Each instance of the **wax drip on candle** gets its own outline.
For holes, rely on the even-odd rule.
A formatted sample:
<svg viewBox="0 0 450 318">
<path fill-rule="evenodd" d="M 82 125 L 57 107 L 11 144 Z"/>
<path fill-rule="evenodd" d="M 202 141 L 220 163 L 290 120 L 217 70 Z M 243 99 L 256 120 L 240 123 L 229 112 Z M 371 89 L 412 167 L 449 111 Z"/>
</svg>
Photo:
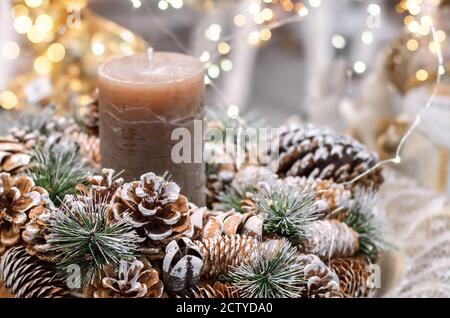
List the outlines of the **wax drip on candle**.
<svg viewBox="0 0 450 318">
<path fill-rule="evenodd" d="M 147 50 L 147 57 L 148 65 L 150 68 L 151 62 L 152 64 L 154 49 L 152 47 L 149 47 Z"/>
</svg>

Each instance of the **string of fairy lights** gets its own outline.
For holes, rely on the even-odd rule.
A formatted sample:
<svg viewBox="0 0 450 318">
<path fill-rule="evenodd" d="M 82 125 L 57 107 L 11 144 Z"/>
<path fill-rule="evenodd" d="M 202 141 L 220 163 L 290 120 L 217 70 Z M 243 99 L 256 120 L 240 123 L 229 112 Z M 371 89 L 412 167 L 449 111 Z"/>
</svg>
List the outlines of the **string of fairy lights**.
<svg viewBox="0 0 450 318">
<path fill-rule="evenodd" d="M 57 15 L 43 12 L 36 16 L 30 13 L 34 9 L 47 6 L 50 0 L 23 0 L 18 4 L 14 4 L 11 9 L 11 15 L 15 32 L 31 45 L 41 45 L 43 53 L 36 57 L 32 64 L 34 72 L 38 75 L 48 75 L 57 64 L 62 62 L 67 56 L 67 45 L 56 41 L 59 23 Z M 322 4 L 322 0 L 249 0 L 245 11 L 230 17 L 230 24 L 239 29 L 252 24 L 251 31 L 244 35 L 250 45 L 258 47 L 267 44 L 273 36 L 271 25 L 290 16 L 304 18 L 308 16 L 312 10 L 319 10 Z M 206 70 L 205 83 L 209 84 L 223 73 L 232 71 L 234 65 L 230 57 L 232 49 L 232 44 L 224 35 L 224 27 L 216 22 L 206 27 L 204 34 L 205 38 L 215 49 L 202 52 L 198 57 L 205 64 Z M 412 34 L 406 45 L 408 49 L 413 52 L 419 49 L 421 44 L 418 38 L 430 35 L 433 22 L 431 15 L 426 15 L 422 12 L 424 4 L 438 6 L 441 0 L 401 0 L 395 7 L 395 11 L 402 15 L 406 30 Z M 205 10 L 212 10 L 221 0 L 154 0 L 156 8 L 162 11 L 171 10 L 181 10 L 186 6 L 195 3 Z M 6 60 L 13 61 L 19 58 L 23 52 L 20 42 L 14 40 L 10 40 L 2 44 L 1 53 Z M 0 93 L 0 106 L 5 109 L 14 109 L 18 103 L 18 98 L 14 92 L 6 90 Z M 368 18 L 366 29 L 362 30 L 360 40 L 364 45 L 371 45 L 374 41 L 373 27 Z M 337 50 L 345 49 L 349 41 L 343 34 L 334 34 L 330 40 L 330 44 Z M 101 58 L 109 44 L 94 39 L 91 43 L 91 50 L 94 55 Z M 382 13 L 382 9 L 379 4 L 369 1 L 358 1 L 367 5 L 367 14 L 371 17 L 379 17 Z M 359 75 L 367 71 L 367 62 L 361 59 L 353 62 L 352 70 Z M 429 76 L 428 71 L 424 69 L 418 69 L 416 75 L 418 81 L 426 81 Z M 436 30 L 436 37 L 439 43 L 444 43 L 448 35 L 442 30 Z M 145 0 L 129 0 L 132 7 L 136 9 L 141 8 Z M 429 50 L 435 54 L 438 50 L 437 43 L 428 41 Z M 124 43 L 122 53 L 131 54 L 135 51 Z M 86 2 L 86 0 L 63 0 L 67 3 L 72 3 Z"/>
</svg>

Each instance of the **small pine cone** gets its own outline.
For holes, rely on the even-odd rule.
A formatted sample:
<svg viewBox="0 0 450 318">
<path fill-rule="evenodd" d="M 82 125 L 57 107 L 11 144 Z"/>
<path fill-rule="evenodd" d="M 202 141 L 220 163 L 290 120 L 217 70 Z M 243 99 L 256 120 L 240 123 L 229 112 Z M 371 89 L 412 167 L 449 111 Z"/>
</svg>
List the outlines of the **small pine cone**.
<svg viewBox="0 0 450 318">
<path fill-rule="evenodd" d="M 21 176 L 13 177 L 7 173 L 0 173 L 0 256 L 6 251 L 6 249 L 19 243 L 21 236 L 21 232 L 28 219 L 28 215 L 35 209 L 45 204 L 44 198 L 46 197 L 47 193 L 43 188 L 37 187 L 32 179 L 26 176 Z"/>
<path fill-rule="evenodd" d="M 212 173 L 207 176 L 206 184 L 207 194 L 207 206 L 212 209 L 218 202 L 218 197 L 226 188 L 230 184 L 233 179 L 235 174 L 235 170 L 223 170 L 216 173 Z"/>
<path fill-rule="evenodd" d="M 53 264 L 42 261 L 35 257 L 28 254 L 23 246 L 20 246 L 9 249 L 3 256 L 0 263 L 0 278 L 4 284 L 15 297 L 20 298 L 54 298 L 71 297 L 70 292 L 64 282 L 56 277 L 56 270 Z"/>
<path fill-rule="evenodd" d="M 85 133 L 76 131 L 71 134 L 71 138 L 79 147 L 80 154 L 89 162 L 91 166 L 95 168 L 99 168 L 101 164 L 100 149 L 100 139 L 95 136 L 90 136 Z"/>
<path fill-rule="evenodd" d="M 233 210 L 226 212 L 210 212 L 205 209 L 207 208 L 194 208 L 190 210 L 191 219 L 196 234 L 195 238 L 200 239 L 213 239 L 225 235 L 232 236 L 238 234 L 258 237 L 262 237 L 262 229 L 263 217 L 254 212 L 244 213 L 240 213 Z"/>
<path fill-rule="evenodd" d="M 177 292 L 185 289 L 191 286 L 195 286 L 200 279 L 200 276 L 203 265 L 203 256 L 198 246 L 193 243 L 189 238 L 181 238 L 177 241 L 175 240 L 169 243 L 166 248 L 166 253 L 163 262 L 163 277 L 164 283 L 167 289 L 173 292 Z"/>
<path fill-rule="evenodd" d="M 364 297 L 369 297 L 374 293 L 374 289 L 369 287 L 371 271 L 368 262 L 361 258 L 343 258 L 341 259 L 335 259 L 331 260 L 329 265 L 331 270 L 339 276 L 341 294 L 342 292 L 345 297 L 355 298 Z"/>
<path fill-rule="evenodd" d="M 111 265 L 102 273 L 100 277 L 88 286 L 84 291 L 85 296 L 91 298 L 162 298 L 164 286 L 159 277 L 158 273 L 147 260 L 143 259 L 144 260 L 123 261 L 117 266 Z"/>
<path fill-rule="evenodd" d="M 15 175 L 23 171 L 29 167 L 33 153 L 33 149 L 36 143 L 37 135 L 33 133 L 27 133 L 23 131 L 15 130 L 17 131 L 12 131 L 11 135 L 4 137 L 0 137 L 0 173 L 5 172 Z"/>
<path fill-rule="evenodd" d="M 348 136 L 341 136 L 327 129 L 321 129 L 311 125 L 285 128 L 281 134 L 279 140 L 279 162 L 272 167 L 280 177 L 293 176 L 303 176 L 327 180 L 332 180 L 338 183 L 350 181 L 374 167 L 378 161 L 378 157 L 370 152 L 360 143 Z M 360 186 L 377 188 L 383 181 L 380 168 L 358 180 L 355 184 Z"/>
<path fill-rule="evenodd" d="M 316 199 L 322 201 L 325 205 L 322 212 L 326 218 L 333 219 L 338 219 L 345 213 L 341 208 L 348 203 L 352 196 L 352 192 L 343 185 L 334 183 L 333 181 L 316 179 L 304 177 L 288 177 L 279 181 L 280 186 L 284 184 L 287 184 L 295 188 L 308 190 L 317 193 Z"/>
<path fill-rule="evenodd" d="M 88 176 L 87 182 L 90 186 L 86 186 L 83 184 L 77 185 L 77 189 L 83 196 L 89 195 L 91 191 L 94 196 L 98 202 L 109 203 L 112 199 L 117 190 L 122 186 L 124 182 L 123 178 L 115 178 L 115 170 L 105 168 L 101 170 L 101 175 Z"/>
<path fill-rule="evenodd" d="M 310 224 L 309 228 L 310 234 L 308 238 L 305 242 L 302 242 L 300 248 L 302 252 L 316 255 L 323 259 L 353 256 L 359 249 L 359 235 L 351 228 L 344 223 L 334 220 L 319 220 Z"/>
<path fill-rule="evenodd" d="M 198 240 L 194 242 L 197 246 L 199 246 L 203 255 L 203 260 L 204 264 L 202 270 L 202 279 L 214 279 L 222 275 L 227 274 L 230 269 L 249 261 L 251 257 L 255 252 L 259 245 L 259 241 L 254 238 L 246 236 L 234 235 L 236 236 L 222 236 L 218 238 Z"/>
<path fill-rule="evenodd" d="M 56 256 L 56 254 L 51 251 L 51 245 L 47 242 L 47 238 L 49 234 L 49 229 L 51 217 L 51 209 L 45 206 L 40 206 L 40 207 L 33 209 L 29 214 L 30 221 L 25 225 L 25 229 L 22 233 L 22 238 L 26 245 L 26 251 L 31 255 L 35 256 L 40 259 L 49 262 L 53 262 Z"/>
<path fill-rule="evenodd" d="M 83 122 L 86 129 L 86 130 L 90 136 L 98 136 L 99 134 L 99 98 L 98 89 L 96 89 L 92 95 L 92 101 L 86 106 L 86 110 L 83 117 Z"/>
<path fill-rule="evenodd" d="M 239 294 L 237 290 L 231 285 L 227 283 L 222 283 L 216 280 L 213 284 L 207 283 L 200 284 L 197 286 L 188 290 L 187 298 L 211 298 L 228 299 L 239 298 Z"/>
<path fill-rule="evenodd" d="M 137 231 L 139 235 L 144 239 L 150 253 L 156 253 L 162 249 L 152 250 L 152 247 L 160 247 L 164 248 L 169 242 L 183 236 L 188 236 L 192 229 L 189 216 L 189 210 L 188 201 L 186 197 L 180 194 L 180 188 L 175 182 L 168 182 L 152 173 L 148 173 L 141 176 L 140 180 L 125 184 L 117 190 L 113 198 L 113 206 L 108 217 L 117 220 L 126 218 L 129 222 Z"/>
<path fill-rule="evenodd" d="M 311 254 L 298 256 L 303 268 L 304 278 L 306 282 L 306 286 L 301 297 L 308 298 L 341 298 L 342 296 L 339 290 L 339 277 L 327 267 L 317 256 Z"/>
</svg>

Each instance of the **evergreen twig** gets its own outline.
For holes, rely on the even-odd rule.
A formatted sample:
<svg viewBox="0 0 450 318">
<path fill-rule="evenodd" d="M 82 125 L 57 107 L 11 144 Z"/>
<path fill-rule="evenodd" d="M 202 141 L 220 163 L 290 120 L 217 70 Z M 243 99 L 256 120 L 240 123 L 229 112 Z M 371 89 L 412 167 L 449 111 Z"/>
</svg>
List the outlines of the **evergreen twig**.
<svg viewBox="0 0 450 318">
<path fill-rule="evenodd" d="M 288 242 L 283 240 L 281 241 L 271 241 L 265 244 L 248 263 L 233 269 L 225 278 L 227 281 L 231 282 L 238 291 L 239 295 L 246 298 L 295 298 L 299 297 L 305 284 L 303 277 L 303 266 L 299 259 L 298 250 Z"/>
</svg>

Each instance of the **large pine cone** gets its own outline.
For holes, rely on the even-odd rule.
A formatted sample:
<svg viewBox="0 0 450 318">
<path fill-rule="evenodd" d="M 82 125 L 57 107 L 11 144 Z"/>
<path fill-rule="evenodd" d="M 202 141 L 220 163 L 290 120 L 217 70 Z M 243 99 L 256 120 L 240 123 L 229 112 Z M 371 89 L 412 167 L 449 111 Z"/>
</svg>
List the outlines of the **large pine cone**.
<svg viewBox="0 0 450 318">
<path fill-rule="evenodd" d="M 45 204 L 44 198 L 47 193 L 43 188 L 35 186 L 34 182 L 31 178 L 24 176 L 13 177 L 7 173 L 0 173 L 0 255 L 4 253 L 6 249 L 15 245 L 20 241 L 21 233 L 22 228 L 28 219 L 28 215 L 35 209 Z"/>
<path fill-rule="evenodd" d="M 9 249 L 3 256 L 0 263 L 0 278 L 12 294 L 18 298 L 53 298 L 70 297 L 70 292 L 64 282 L 56 277 L 56 270 L 53 264 L 42 261 L 28 254 L 23 246 L 20 246 Z"/>
<path fill-rule="evenodd" d="M 114 201 L 110 214 L 116 221 L 125 217 L 136 230 L 140 236 L 145 239 L 149 246 L 153 247 L 157 246 L 164 247 L 172 240 L 179 238 L 184 235 L 188 236 L 192 235 L 192 227 L 190 222 L 188 201 L 186 197 L 180 194 L 180 189 L 176 183 L 167 181 L 153 173 L 148 173 L 140 177 L 140 181 L 127 183 L 118 189 L 113 199 Z"/>
<path fill-rule="evenodd" d="M 342 296 L 339 290 L 339 277 L 327 267 L 317 256 L 311 254 L 299 256 L 303 269 L 304 278 L 306 282 L 306 286 L 303 291 L 302 297 L 309 298 L 341 298 Z"/>
<path fill-rule="evenodd" d="M 95 298 L 160 298 L 163 294 L 164 287 L 159 277 L 158 273 L 146 259 L 142 260 L 126 261 L 121 261 L 118 267 L 113 265 L 109 266 L 104 272 L 99 279 L 85 289 L 84 293 L 86 297 Z"/>
<path fill-rule="evenodd" d="M 347 225 L 336 220 L 320 220 L 312 222 L 309 226 L 309 231 L 310 233 L 306 241 L 301 243 L 300 249 L 304 252 L 316 255 L 322 259 L 326 260 L 331 258 L 346 257 L 353 256 L 359 250 L 359 234 Z"/>
<path fill-rule="evenodd" d="M 36 143 L 36 134 L 17 130 L 12 132 L 11 135 L 4 137 L 0 137 L 0 172 L 6 172 L 14 175 L 23 171 L 28 168 L 33 155 L 33 148 Z"/>
<path fill-rule="evenodd" d="M 341 259 L 334 259 L 330 261 L 330 269 L 338 275 L 340 283 L 340 291 L 347 297 L 355 298 L 371 296 L 374 290 L 370 285 L 370 277 L 371 273 L 368 262 L 360 258 L 343 258 Z"/>
<path fill-rule="evenodd" d="M 351 181 L 372 168 L 378 163 L 378 157 L 374 154 L 370 153 L 363 145 L 348 136 L 339 135 L 327 129 L 321 129 L 311 125 L 285 128 L 281 134 L 279 140 L 279 162 L 274 164 L 273 168 L 280 177 L 293 176 L 303 176 L 321 179 L 328 179 L 340 183 Z M 380 168 L 357 180 L 356 184 L 367 187 L 378 187 L 383 181 Z"/>
<path fill-rule="evenodd" d="M 262 237 L 262 231 L 263 217 L 254 212 L 244 213 L 237 212 L 233 210 L 226 212 L 211 212 L 204 208 L 193 207 L 190 212 L 191 221 L 194 227 L 194 237 L 197 239 L 211 239 L 218 238 L 223 235 L 232 236 L 238 234 L 258 237 Z"/>
<path fill-rule="evenodd" d="M 193 242 L 198 246 L 199 246 L 203 255 L 202 279 L 214 279 L 220 276 L 228 273 L 231 268 L 241 265 L 248 261 L 255 252 L 259 245 L 258 239 L 246 236 L 234 235 L 236 236 L 223 236 L 213 239 L 204 239 Z"/>
</svg>

